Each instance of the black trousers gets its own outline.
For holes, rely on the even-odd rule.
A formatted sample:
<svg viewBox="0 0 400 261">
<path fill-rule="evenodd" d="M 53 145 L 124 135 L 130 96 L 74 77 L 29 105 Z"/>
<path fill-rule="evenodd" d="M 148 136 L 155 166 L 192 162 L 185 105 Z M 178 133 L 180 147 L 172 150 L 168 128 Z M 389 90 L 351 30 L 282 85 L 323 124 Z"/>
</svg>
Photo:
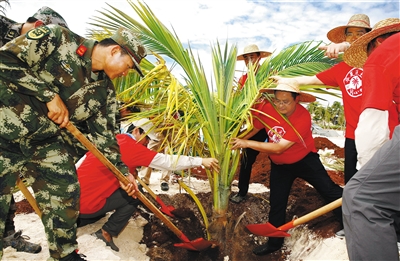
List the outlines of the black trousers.
<svg viewBox="0 0 400 261">
<path fill-rule="evenodd" d="M 105 204 L 102 209 L 92 214 L 80 214 L 79 217 L 80 227 L 83 224 L 87 224 L 92 223 L 96 221 L 100 218 L 104 216 L 107 212 L 115 210 L 113 214 L 109 217 L 108 221 L 104 224 L 102 228 L 112 236 L 117 236 L 123 229 L 125 227 L 135 211 L 136 211 L 136 207 L 140 201 L 129 196 L 123 189 L 119 188 L 107 199 Z"/>
<path fill-rule="evenodd" d="M 357 171 L 356 167 L 357 161 L 357 152 L 354 139 L 346 138 L 345 141 L 344 150 L 345 148 L 345 153 L 344 170 L 345 184 L 352 178 Z"/>
<path fill-rule="evenodd" d="M 271 163 L 270 188 L 270 203 L 269 222 L 276 227 L 283 225 L 286 221 L 286 213 L 287 203 L 292 184 L 296 178 L 301 178 L 313 186 L 328 204 L 333 201 L 342 197 L 343 189 L 332 181 L 321 162 L 317 153 L 311 152 L 301 160 L 292 164 L 288 164 L 278 165 L 272 162 Z M 285 238 L 270 237 L 268 243 L 270 246 L 281 247 Z M 337 219 L 342 223 L 342 212 L 340 207 L 333 211 Z"/>
<path fill-rule="evenodd" d="M 249 183 L 251 175 L 252 170 L 252 166 L 256 159 L 259 153 L 260 152 L 252 149 L 248 148 L 243 150 L 243 154 L 241 160 L 240 170 L 239 175 L 239 181 L 238 186 L 240 195 L 243 196 L 247 195 L 249 187 Z M 261 129 L 261 130 L 249 139 L 249 140 L 253 140 L 262 142 L 266 141 L 268 137 L 267 133 L 265 129 Z"/>
</svg>

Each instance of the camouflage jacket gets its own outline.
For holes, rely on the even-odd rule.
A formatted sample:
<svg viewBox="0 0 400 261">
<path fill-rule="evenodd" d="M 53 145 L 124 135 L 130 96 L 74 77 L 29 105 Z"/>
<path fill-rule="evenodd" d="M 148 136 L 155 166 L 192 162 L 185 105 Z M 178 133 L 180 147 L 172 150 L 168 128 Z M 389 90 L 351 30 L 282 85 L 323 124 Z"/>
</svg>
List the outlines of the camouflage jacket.
<svg viewBox="0 0 400 261">
<path fill-rule="evenodd" d="M 96 42 L 82 37 L 58 25 L 49 25 L 32 29 L 24 35 L 9 42 L 0 49 L 0 95 L 0 99 L 12 99 L 12 95 L 22 94 L 34 97 L 42 103 L 50 102 L 57 93 L 65 103 L 70 113 L 70 119 L 82 132 L 88 136 L 100 151 L 125 174 L 128 170 L 121 160 L 119 149 L 115 136 L 115 126 L 116 122 L 115 115 L 117 110 L 115 90 L 111 80 L 106 76 L 104 72 L 100 72 L 96 75 L 92 73 L 91 55 Z"/>
<path fill-rule="evenodd" d="M 0 16 L 0 48 L 8 42 L 19 36 L 22 28 L 23 23 L 18 23 L 8 18 L 1 15 Z"/>
</svg>

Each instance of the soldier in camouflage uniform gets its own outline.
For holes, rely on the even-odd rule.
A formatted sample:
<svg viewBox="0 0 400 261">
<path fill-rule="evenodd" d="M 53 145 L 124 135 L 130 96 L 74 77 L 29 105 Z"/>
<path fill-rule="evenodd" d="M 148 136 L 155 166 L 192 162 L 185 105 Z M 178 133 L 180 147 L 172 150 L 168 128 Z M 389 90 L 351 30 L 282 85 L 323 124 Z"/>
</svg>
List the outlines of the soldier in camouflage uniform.
<svg viewBox="0 0 400 261">
<path fill-rule="evenodd" d="M 25 23 L 19 23 L 0 15 L 0 48 L 8 42 L 32 29 L 42 25 L 55 24 L 68 28 L 66 21 L 55 11 L 48 7 L 42 7 L 32 16 L 27 19 Z M 31 243 L 25 240 L 30 237 L 23 235 L 21 230 L 16 232 L 14 222 L 14 218 L 16 210 L 16 206 L 14 198 L 12 197 L 8 214 L 5 221 L 5 227 L 3 245 L 4 248 L 10 246 L 14 248 L 18 251 L 33 253 L 39 253 L 42 247 L 38 244 Z"/>
<path fill-rule="evenodd" d="M 18 173 L 34 176 L 35 180 L 32 186 L 35 192 L 36 200 L 42 213 L 42 219 L 47 237 L 50 253 L 50 260 L 84 260 L 74 252 L 77 248 L 76 233 L 76 220 L 79 213 L 79 185 L 74 164 L 85 152 L 64 128 L 69 121 L 73 122 L 122 173 L 126 174 L 131 182 L 126 191 L 138 190 L 135 180 L 121 160 L 119 149 L 116 139 L 115 116 L 117 111 L 115 90 L 111 80 L 126 74 L 128 70 L 133 68 L 142 75 L 139 64 L 146 55 L 146 51 L 131 32 L 123 28 L 118 29 L 114 35 L 98 43 L 94 40 L 86 39 L 58 25 L 49 25 L 36 28 L 8 43 L 0 49 L 0 215 L 5 216 L 8 211 L 11 195 L 10 191 L 15 184 Z M 4 220 L 0 220 L 0 236 L 4 229 Z"/>
</svg>

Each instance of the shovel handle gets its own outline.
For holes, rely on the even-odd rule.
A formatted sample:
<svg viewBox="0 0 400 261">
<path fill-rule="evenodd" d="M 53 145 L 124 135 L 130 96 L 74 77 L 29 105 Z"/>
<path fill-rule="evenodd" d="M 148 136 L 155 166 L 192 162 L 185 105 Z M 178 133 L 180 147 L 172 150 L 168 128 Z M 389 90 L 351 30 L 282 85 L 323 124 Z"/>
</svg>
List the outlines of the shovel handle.
<svg viewBox="0 0 400 261">
<path fill-rule="evenodd" d="M 136 178 L 142 186 L 144 188 L 145 188 L 148 193 L 155 199 L 157 199 L 157 196 L 147 185 L 137 174 L 136 177 Z"/>
<path fill-rule="evenodd" d="M 65 128 L 72 134 L 97 158 L 108 168 L 109 168 L 116 178 L 125 185 L 131 184 L 127 177 L 122 174 L 114 165 L 93 145 L 70 121 Z M 185 242 L 189 242 L 188 238 L 167 218 L 163 214 L 160 210 L 143 195 L 140 191 L 136 191 L 134 195 L 155 214 L 158 218 L 162 220 L 169 229 L 180 239 Z"/>
<path fill-rule="evenodd" d="M 41 217 L 41 212 L 34 197 L 33 197 L 31 193 L 27 188 L 18 175 L 18 177 L 16 183 L 16 184 L 27 200 L 35 211 L 38 216 Z"/>
<path fill-rule="evenodd" d="M 341 206 L 342 204 L 342 198 L 340 198 L 324 206 L 305 215 L 279 227 L 278 230 L 281 230 L 286 231 L 298 225 L 300 225 L 308 222 L 335 209 Z"/>
</svg>

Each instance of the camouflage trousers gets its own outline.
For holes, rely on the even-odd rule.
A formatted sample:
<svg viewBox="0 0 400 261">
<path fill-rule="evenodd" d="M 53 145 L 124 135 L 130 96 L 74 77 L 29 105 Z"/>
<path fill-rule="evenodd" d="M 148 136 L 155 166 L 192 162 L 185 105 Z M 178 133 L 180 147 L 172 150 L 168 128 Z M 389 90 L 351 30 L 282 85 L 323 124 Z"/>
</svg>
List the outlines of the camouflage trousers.
<svg viewBox="0 0 400 261">
<path fill-rule="evenodd" d="M 0 101 L 0 217 L 7 217 L 12 194 L 11 189 L 15 187 L 17 176 L 21 173 L 27 177 L 33 177 L 34 181 L 32 185 L 39 208 L 42 213 L 42 222 L 44 226 L 48 242 L 50 254 L 49 260 L 57 260 L 69 254 L 77 249 L 76 232 L 76 222 L 79 212 L 79 201 L 80 189 L 74 164 L 74 160 L 70 153 L 71 149 L 60 134 L 60 128 L 47 118 L 47 110 L 44 104 L 22 95 L 13 95 L 11 99 L 6 99 L 3 92 Z M 0 218 L 0 236 L 3 237 L 5 226 L 5 218 Z M 0 260 L 3 254 L 3 241 L 0 237 Z"/>
</svg>

